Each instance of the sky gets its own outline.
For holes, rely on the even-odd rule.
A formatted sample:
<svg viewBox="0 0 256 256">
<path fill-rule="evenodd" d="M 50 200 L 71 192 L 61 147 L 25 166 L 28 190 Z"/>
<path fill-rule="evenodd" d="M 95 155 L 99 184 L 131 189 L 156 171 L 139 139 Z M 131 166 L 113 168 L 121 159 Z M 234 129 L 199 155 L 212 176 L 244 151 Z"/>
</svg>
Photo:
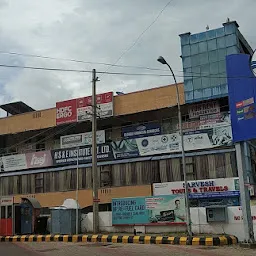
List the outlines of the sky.
<svg viewBox="0 0 256 256">
<path fill-rule="evenodd" d="M 182 81 L 182 67 L 179 34 L 187 32 L 196 33 L 205 31 L 207 25 L 212 29 L 221 27 L 228 17 L 232 20 L 236 20 L 240 26 L 240 30 L 252 47 L 256 49 L 256 35 L 253 22 L 256 8 L 256 0 L 192 0 L 174 0 L 170 3 L 156 20 L 156 18 L 170 0 L 43 0 L 0 0 L 0 64 L 67 69 L 85 70 L 90 71 L 94 68 L 98 71 L 118 72 L 125 73 L 168 74 L 163 66 L 156 61 L 159 55 L 163 55 L 172 67 L 179 81 Z M 35 109 L 41 109 L 54 107 L 56 102 L 91 94 L 91 73 L 64 72 L 21 69 L 0 67 L 0 104 L 21 100 Z M 97 93 L 121 91 L 125 93 L 174 83 L 171 77 L 163 77 L 143 75 L 120 75 L 98 74 Z M 72 59 L 92 62 L 115 63 L 120 56 L 123 56 L 116 64 L 121 65 L 138 66 L 162 69 L 157 71 L 132 68 L 109 67 L 104 65 L 72 62 L 59 59 Z M 26 54 L 49 56 L 59 60 L 55 60 L 29 57 L 18 55 L 5 54 L 2 52 L 14 52 Z M 149 29 L 145 30 L 153 21 L 155 21 Z"/>
</svg>

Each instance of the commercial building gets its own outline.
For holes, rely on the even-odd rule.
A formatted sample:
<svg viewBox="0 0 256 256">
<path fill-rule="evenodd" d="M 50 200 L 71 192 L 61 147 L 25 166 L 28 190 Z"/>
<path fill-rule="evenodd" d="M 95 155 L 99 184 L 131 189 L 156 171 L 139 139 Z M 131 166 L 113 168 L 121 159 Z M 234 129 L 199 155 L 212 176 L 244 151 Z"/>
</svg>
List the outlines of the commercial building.
<svg viewBox="0 0 256 256">
<path fill-rule="evenodd" d="M 37 200 L 42 207 L 41 213 L 49 214 L 49 208 L 62 205 L 63 201 L 68 198 L 75 199 L 78 173 L 79 188 L 78 201 L 84 213 L 92 211 L 91 133 L 90 96 L 56 103 L 56 108 L 36 111 L 21 101 L 0 106 L 9 114 L 0 120 L 1 169 L 0 176 L 0 196 L 14 196 L 14 203 L 20 203 L 22 198 L 32 198 Z M 176 194 L 183 193 L 183 179 L 181 155 L 181 142 L 179 132 L 175 84 L 162 87 L 115 96 L 110 92 L 98 95 L 99 112 L 97 140 L 98 148 L 98 168 L 100 180 L 99 198 L 100 202 L 100 211 L 110 211 L 112 198 L 139 197 L 149 197 L 153 195 Z M 227 22 L 222 29 L 211 30 L 195 35 L 185 34 L 181 35 L 182 58 L 185 77 L 183 83 L 178 84 L 181 102 L 182 121 L 186 154 L 186 169 L 192 196 L 189 204 L 194 207 L 223 206 L 240 206 L 235 149 L 232 140 L 232 131 L 229 112 L 225 67 L 225 56 L 236 51 L 250 53 L 251 49 L 238 30 L 236 22 Z M 251 177 L 251 184 L 255 184 L 255 149 L 247 145 L 248 153 L 246 157 L 250 165 L 248 171 Z M 251 195 L 254 196 L 254 186 L 251 186 Z M 206 77 L 202 76 L 206 71 Z M 225 76 L 219 79 L 219 75 Z"/>
</svg>

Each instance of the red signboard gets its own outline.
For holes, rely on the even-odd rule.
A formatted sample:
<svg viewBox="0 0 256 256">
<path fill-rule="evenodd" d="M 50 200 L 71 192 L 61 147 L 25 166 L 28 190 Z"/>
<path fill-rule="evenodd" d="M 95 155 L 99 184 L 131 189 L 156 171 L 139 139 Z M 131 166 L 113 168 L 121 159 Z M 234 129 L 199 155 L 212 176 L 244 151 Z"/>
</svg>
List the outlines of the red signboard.
<svg viewBox="0 0 256 256">
<path fill-rule="evenodd" d="M 93 97 L 89 96 L 88 97 L 84 97 L 66 101 L 56 103 L 56 123 L 57 125 L 65 123 L 69 123 L 83 121 L 90 120 L 92 116 L 92 98 Z M 108 117 L 113 116 L 113 92 L 107 92 L 109 93 L 98 94 L 96 99 L 97 105 L 97 116 L 104 118 Z"/>
<path fill-rule="evenodd" d="M 72 99 L 74 100 L 69 100 L 61 102 L 57 102 L 56 105 L 56 123 L 57 125 L 61 124 L 68 123 L 76 122 L 77 118 L 77 113 L 76 109 L 77 109 L 76 103 L 76 99 Z"/>
<path fill-rule="evenodd" d="M 26 156 L 27 168 L 40 168 L 47 167 L 52 165 L 52 160 L 51 151 L 47 150 L 49 151 L 42 151 L 30 153 L 27 153 Z"/>
</svg>

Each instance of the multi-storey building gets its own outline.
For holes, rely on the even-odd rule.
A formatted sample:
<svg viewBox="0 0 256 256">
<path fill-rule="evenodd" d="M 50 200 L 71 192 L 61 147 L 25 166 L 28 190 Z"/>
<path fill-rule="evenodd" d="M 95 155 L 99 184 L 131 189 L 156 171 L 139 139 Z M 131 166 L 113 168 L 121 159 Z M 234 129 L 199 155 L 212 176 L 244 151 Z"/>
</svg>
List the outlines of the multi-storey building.
<svg viewBox="0 0 256 256">
<path fill-rule="evenodd" d="M 81 101 L 57 103 L 57 108 L 36 111 L 22 102 L 10 103 L 0 107 L 9 113 L 7 117 L 0 120 L 1 169 L 0 178 L 0 196 L 8 196 L 13 195 L 16 203 L 25 197 L 35 197 L 47 213 L 50 207 L 61 205 L 66 198 L 75 198 L 77 172 L 79 176 L 79 203 L 85 212 L 91 211 L 92 203 L 92 183 L 90 139 L 91 124 L 90 120 L 81 121 L 69 111 L 69 107 L 77 108 Z M 175 84 L 162 87 L 114 96 L 110 103 L 113 104 L 113 113 L 106 118 L 98 118 L 98 168 L 100 180 L 99 198 L 100 202 L 100 210 L 110 210 L 112 198 L 148 196 L 152 195 L 152 183 L 183 181 L 176 101 L 176 93 Z M 178 84 L 180 96 L 186 155 L 186 167 L 188 180 L 200 180 L 237 177 L 237 171 L 235 149 L 232 143 L 232 134 L 229 113 L 225 72 L 225 56 L 231 53 L 243 52 L 251 53 L 251 49 L 239 31 L 235 22 L 228 22 L 221 29 L 211 30 L 196 35 L 186 34 L 181 35 L 182 58 L 185 77 L 184 83 Z M 229 195 L 218 204 L 239 205 L 239 198 L 236 194 L 235 199 L 230 201 Z M 254 156 L 256 152 L 250 147 L 251 177 L 255 178 Z M 191 205 L 197 206 L 206 202 L 196 199 L 190 201 Z M 208 199 L 206 203 L 217 203 L 216 198 Z M 79 145 L 78 165 L 77 163 L 76 150 Z M 81 107 L 81 116 L 87 115 Z"/>
</svg>

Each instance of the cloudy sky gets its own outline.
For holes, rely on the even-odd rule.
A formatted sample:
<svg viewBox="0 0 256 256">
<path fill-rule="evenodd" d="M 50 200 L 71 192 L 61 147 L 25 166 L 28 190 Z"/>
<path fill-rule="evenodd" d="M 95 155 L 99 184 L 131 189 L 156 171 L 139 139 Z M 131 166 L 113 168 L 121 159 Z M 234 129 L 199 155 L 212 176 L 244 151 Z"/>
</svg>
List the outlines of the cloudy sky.
<svg viewBox="0 0 256 256">
<path fill-rule="evenodd" d="M 256 0 L 192 0 L 173 0 L 156 21 L 140 38 L 136 44 L 128 51 L 140 34 L 152 23 L 169 0 L 44 0 L 0 0 L 0 64 L 88 70 L 95 68 L 99 71 L 134 73 L 165 73 L 165 71 L 156 71 L 114 67 L 110 68 L 104 65 L 79 63 L 66 61 L 24 57 L 25 56 L 4 54 L 3 52 L 14 52 L 80 60 L 91 62 L 115 63 L 120 56 L 125 53 L 117 64 L 124 65 L 139 66 L 165 69 L 156 62 L 158 55 L 163 55 L 172 66 L 177 76 L 182 76 L 181 67 L 179 34 L 186 32 L 197 33 L 205 30 L 207 24 L 212 29 L 222 26 L 228 17 L 232 20 L 237 20 L 241 31 L 253 48 L 256 48 L 256 34 L 253 23 L 256 7 Z M 0 104 L 12 101 L 21 100 L 37 109 L 54 107 L 56 101 L 58 101 L 91 94 L 91 74 L 85 73 L 41 71 L 7 68 L 0 68 Z M 99 75 L 100 81 L 97 85 L 97 92 L 116 91 L 130 92 L 136 90 L 155 87 L 168 84 L 172 82 L 171 78 L 164 77 L 110 75 Z"/>
</svg>

